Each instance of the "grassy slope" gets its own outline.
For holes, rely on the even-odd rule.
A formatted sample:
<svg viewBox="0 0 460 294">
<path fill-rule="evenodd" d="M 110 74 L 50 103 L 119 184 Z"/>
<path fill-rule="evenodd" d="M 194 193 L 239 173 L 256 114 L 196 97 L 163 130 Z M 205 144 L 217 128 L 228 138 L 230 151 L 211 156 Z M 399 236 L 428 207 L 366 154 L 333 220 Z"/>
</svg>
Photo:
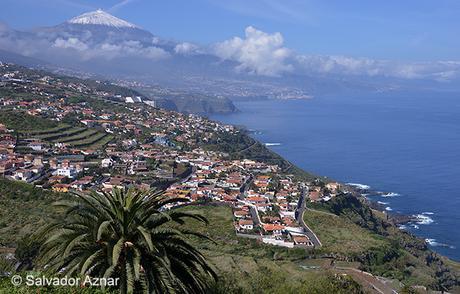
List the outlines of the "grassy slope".
<svg viewBox="0 0 460 294">
<path fill-rule="evenodd" d="M 61 195 L 40 189 L 24 183 L 0 179 L 0 234 L 0 246 L 14 247 L 18 241 L 36 231 L 37 228 L 46 223 L 51 219 L 58 215 L 51 210 L 50 204 L 59 199 Z"/>
<path fill-rule="evenodd" d="M 231 210 L 227 207 L 197 207 L 191 206 L 183 209 L 202 214 L 208 218 L 210 222 L 207 226 L 197 222 L 190 222 L 191 228 L 207 235 L 215 240 L 215 244 L 208 242 L 197 242 L 196 244 L 213 262 L 222 275 L 238 281 L 238 285 L 244 285 L 244 292 L 253 291 L 258 284 L 259 278 L 247 280 L 247 276 L 256 276 L 260 272 L 265 272 L 288 283 L 302 279 L 309 280 L 319 273 L 328 274 L 326 270 L 322 269 L 316 272 L 301 270 L 299 264 L 311 264 L 314 260 L 307 259 L 323 254 L 332 254 L 337 257 L 353 263 L 343 263 L 343 266 L 352 267 L 358 266 L 364 270 L 372 272 L 378 275 L 400 280 L 409 285 L 424 285 L 435 289 L 441 284 L 445 286 L 454 283 L 459 278 L 454 276 L 455 270 L 448 270 L 445 264 L 458 271 L 458 264 L 443 258 L 445 265 L 437 261 L 436 256 L 432 257 L 432 253 L 421 249 L 416 250 L 412 236 L 396 230 L 392 232 L 387 229 L 390 235 L 386 237 L 364 228 L 356 224 L 345 215 L 334 217 L 318 212 L 308 212 L 305 216 L 306 221 L 318 235 L 324 245 L 319 251 L 309 251 L 301 249 L 287 249 L 258 243 L 253 240 L 236 237 L 233 229 Z M 407 243 L 405 248 L 394 240 Z M 424 260 L 431 257 L 432 261 Z"/>
<path fill-rule="evenodd" d="M 388 224 L 379 214 L 373 211 L 355 197 L 343 195 L 335 198 L 325 204 L 315 204 L 315 208 L 331 212 L 340 216 L 334 217 L 318 212 L 307 211 L 304 216 L 306 223 L 312 227 L 324 244 L 322 251 L 337 254 L 341 257 L 361 262 L 361 268 L 381 276 L 398 279 L 409 285 L 423 285 L 434 289 L 451 288 L 460 283 L 460 274 L 457 263 L 440 256 L 428 249 L 423 241 Z"/>
<path fill-rule="evenodd" d="M 18 131 L 22 131 L 24 130 L 31 131 L 54 128 L 58 126 L 58 123 L 53 121 L 34 116 L 26 114 L 25 112 L 13 111 L 8 111 L 2 110 L 0 113 L 0 123 L 5 124 L 6 127 Z"/>
<path fill-rule="evenodd" d="M 373 247 L 382 246 L 389 243 L 384 238 L 365 229 L 344 218 L 338 217 L 334 217 L 314 211 L 309 210 L 304 213 L 304 220 L 319 237 L 323 245 L 322 250 L 329 253 L 349 254 L 353 254 L 365 252 Z"/>
</svg>

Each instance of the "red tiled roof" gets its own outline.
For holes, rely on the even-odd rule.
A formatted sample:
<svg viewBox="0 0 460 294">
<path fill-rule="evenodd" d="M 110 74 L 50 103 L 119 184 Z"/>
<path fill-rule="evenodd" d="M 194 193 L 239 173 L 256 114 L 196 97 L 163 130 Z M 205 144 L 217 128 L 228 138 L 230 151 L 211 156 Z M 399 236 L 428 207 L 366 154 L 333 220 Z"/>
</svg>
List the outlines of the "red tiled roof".
<svg viewBox="0 0 460 294">
<path fill-rule="evenodd" d="M 263 227 L 265 231 L 274 231 L 283 230 L 284 228 L 284 226 L 276 224 L 264 224 Z"/>
</svg>

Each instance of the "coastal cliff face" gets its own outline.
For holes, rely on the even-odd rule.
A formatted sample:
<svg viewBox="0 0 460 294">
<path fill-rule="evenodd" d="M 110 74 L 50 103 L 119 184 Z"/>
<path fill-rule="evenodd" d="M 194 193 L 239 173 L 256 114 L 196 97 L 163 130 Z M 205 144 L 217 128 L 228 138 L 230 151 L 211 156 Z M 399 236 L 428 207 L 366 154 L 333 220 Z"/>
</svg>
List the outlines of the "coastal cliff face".
<svg viewBox="0 0 460 294">
<path fill-rule="evenodd" d="M 206 115 L 219 113 L 223 114 L 228 113 L 232 113 L 237 111 L 237 109 L 231 100 L 227 98 L 221 97 L 210 97 L 190 96 L 186 97 L 180 96 L 182 97 L 174 97 L 165 99 L 165 108 L 173 106 L 176 108 L 174 109 L 170 109 L 184 113 L 188 113 Z"/>
<path fill-rule="evenodd" d="M 148 86 L 144 85 L 142 86 L 134 86 L 133 88 L 140 93 L 150 99 L 155 101 L 156 106 L 164 109 L 183 113 L 204 115 L 215 114 L 223 114 L 232 113 L 238 111 L 232 100 L 224 96 L 209 95 L 201 93 L 197 93 L 185 90 L 172 89 L 158 86 Z"/>
</svg>

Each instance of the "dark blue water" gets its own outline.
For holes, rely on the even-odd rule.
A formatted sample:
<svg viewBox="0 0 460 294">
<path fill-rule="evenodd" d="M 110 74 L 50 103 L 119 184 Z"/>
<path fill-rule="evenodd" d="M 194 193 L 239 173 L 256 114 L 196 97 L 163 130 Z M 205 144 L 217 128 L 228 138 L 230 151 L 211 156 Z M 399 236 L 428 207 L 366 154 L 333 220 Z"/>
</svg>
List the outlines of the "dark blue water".
<svg viewBox="0 0 460 294">
<path fill-rule="evenodd" d="M 210 118 L 227 123 L 242 125 L 262 132 L 253 136 L 265 143 L 278 143 L 282 145 L 269 147 L 300 167 L 320 175 L 325 175 L 340 181 L 366 184 L 379 191 L 392 192 L 400 195 L 392 197 L 372 197 L 378 201 L 385 202 L 388 209 L 407 214 L 423 214 L 427 221 L 408 226 L 409 230 L 417 235 L 430 240 L 433 249 L 456 260 L 460 260 L 460 95 L 450 94 L 422 94 L 375 95 L 370 97 L 325 97 L 308 100 L 282 101 L 275 100 L 235 103 L 242 112 L 229 115 L 217 115 Z"/>
</svg>

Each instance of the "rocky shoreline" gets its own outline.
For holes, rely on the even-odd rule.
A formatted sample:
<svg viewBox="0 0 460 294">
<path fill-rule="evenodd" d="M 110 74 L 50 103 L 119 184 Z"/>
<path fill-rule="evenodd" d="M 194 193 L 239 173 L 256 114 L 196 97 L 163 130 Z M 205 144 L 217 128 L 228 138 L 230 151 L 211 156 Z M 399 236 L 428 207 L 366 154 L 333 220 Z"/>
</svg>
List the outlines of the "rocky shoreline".
<svg viewBox="0 0 460 294">
<path fill-rule="evenodd" d="M 425 216 L 421 214 L 414 215 L 404 214 L 397 212 L 390 211 L 388 206 L 384 203 L 371 199 L 366 196 L 371 195 L 377 195 L 385 197 L 389 197 L 398 196 L 399 194 L 392 192 L 373 191 L 370 186 L 359 184 L 347 183 L 351 190 L 357 195 L 365 199 L 370 208 L 384 213 L 388 216 L 388 220 L 395 225 L 402 229 L 406 228 L 407 225 L 411 225 L 417 229 L 417 224 L 420 224 L 429 220 L 432 220 Z"/>
</svg>

